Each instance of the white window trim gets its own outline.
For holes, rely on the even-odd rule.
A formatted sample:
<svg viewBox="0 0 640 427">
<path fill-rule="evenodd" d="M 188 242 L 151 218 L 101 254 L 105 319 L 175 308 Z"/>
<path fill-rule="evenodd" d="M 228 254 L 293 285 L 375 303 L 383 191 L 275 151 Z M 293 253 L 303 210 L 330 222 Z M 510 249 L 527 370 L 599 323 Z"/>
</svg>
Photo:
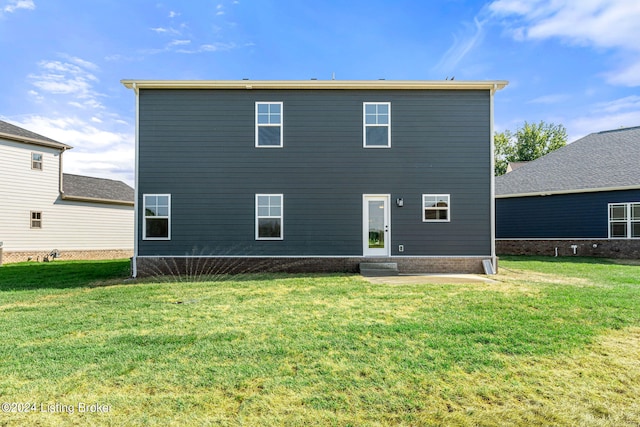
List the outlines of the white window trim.
<svg viewBox="0 0 640 427">
<path fill-rule="evenodd" d="M 632 224 L 639 221 L 632 219 L 632 205 L 640 204 L 640 202 L 618 202 L 614 203 L 608 203 L 607 210 L 608 220 L 607 224 L 608 230 L 608 238 L 617 240 L 622 239 L 639 239 L 640 237 L 632 237 Z M 611 237 L 611 222 L 626 222 L 626 237 Z M 611 215 L 611 207 L 615 205 L 624 205 L 626 212 L 626 220 L 612 220 Z"/>
<path fill-rule="evenodd" d="M 31 169 L 34 170 L 42 171 L 43 169 L 44 157 L 43 153 L 35 152 L 31 152 Z M 38 162 L 34 161 L 34 155 L 39 155 L 41 156 L 41 160 Z M 39 167 L 34 167 L 34 164 L 38 163 L 39 163 Z"/>
<path fill-rule="evenodd" d="M 451 198 L 450 194 L 439 194 L 423 193 L 421 201 L 421 212 L 422 222 L 439 223 L 451 222 Z M 432 197 L 440 197 L 447 196 L 447 220 L 439 219 L 425 219 L 425 215 L 424 212 L 426 208 L 425 205 L 425 196 Z"/>
<path fill-rule="evenodd" d="M 171 240 L 171 194 L 166 194 L 148 193 L 143 195 L 143 222 L 142 226 L 143 240 L 149 240 L 162 241 Z M 160 216 L 146 217 L 146 200 L 147 196 L 163 196 L 168 197 L 168 216 Z M 167 219 L 168 225 L 167 237 L 146 237 L 146 222 L 147 218 L 162 219 Z"/>
<path fill-rule="evenodd" d="M 391 102 L 363 102 L 363 114 L 362 118 L 363 128 L 363 148 L 373 149 L 377 149 L 381 148 L 383 149 L 391 147 Z M 366 107 L 369 105 L 388 105 L 388 124 L 366 124 Z M 367 141 L 366 134 L 367 127 L 388 127 L 388 132 L 387 145 L 383 146 L 367 145 Z"/>
<path fill-rule="evenodd" d="M 261 193 L 259 194 L 255 194 L 255 240 L 267 240 L 276 241 L 284 239 L 284 199 L 283 194 L 277 194 L 271 193 L 267 194 Z M 280 196 L 280 216 L 259 216 L 258 211 L 258 196 Z M 259 218 L 280 218 L 280 237 L 259 237 Z"/>
<path fill-rule="evenodd" d="M 255 148 L 283 148 L 284 123 L 284 113 L 283 102 L 259 101 L 255 103 Z M 276 104 L 280 105 L 280 124 L 258 124 L 258 104 Z M 280 127 L 280 145 L 259 145 L 259 127 Z"/>
<path fill-rule="evenodd" d="M 43 218 L 42 211 L 30 211 L 30 229 L 34 229 L 38 230 L 43 228 Z M 39 214 L 39 219 L 34 220 L 33 215 L 35 214 Z M 39 221 L 39 226 L 34 226 L 34 221 Z"/>
</svg>

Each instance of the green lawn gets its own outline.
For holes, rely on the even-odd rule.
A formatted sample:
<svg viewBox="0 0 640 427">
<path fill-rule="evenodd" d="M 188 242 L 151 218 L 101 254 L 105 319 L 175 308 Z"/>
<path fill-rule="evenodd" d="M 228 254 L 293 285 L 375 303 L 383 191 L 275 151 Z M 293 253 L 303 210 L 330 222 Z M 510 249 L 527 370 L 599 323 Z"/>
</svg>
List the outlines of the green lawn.
<svg viewBox="0 0 640 427">
<path fill-rule="evenodd" d="M 373 285 L 354 275 L 254 275 L 212 277 L 207 281 L 127 280 L 129 261 L 31 263 L 0 266 L 0 402 L 14 402 L 0 411 L 0 426 L 47 425 L 231 425 L 354 425 L 474 425 L 639 426 L 640 416 L 640 266 L 580 258 L 513 258 L 502 258 L 496 284 Z"/>
</svg>

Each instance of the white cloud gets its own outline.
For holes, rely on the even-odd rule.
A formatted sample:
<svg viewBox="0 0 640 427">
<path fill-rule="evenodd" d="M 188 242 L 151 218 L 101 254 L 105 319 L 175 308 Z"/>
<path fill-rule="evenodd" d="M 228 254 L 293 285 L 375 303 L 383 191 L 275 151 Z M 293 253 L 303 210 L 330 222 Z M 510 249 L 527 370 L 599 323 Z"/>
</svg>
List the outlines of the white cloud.
<svg viewBox="0 0 640 427">
<path fill-rule="evenodd" d="M 447 51 L 435 67 L 435 71 L 443 73 L 453 73 L 462 59 L 475 47 L 477 46 L 482 39 L 484 32 L 483 28 L 486 21 L 481 21 L 475 17 L 473 25 L 467 24 L 464 32 L 462 33 L 454 34 L 454 41 L 452 45 Z"/>
<path fill-rule="evenodd" d="M 89 61 L 84 60 L 78 57 L 62 54 L 61 56 L 66 59 L 75 64 L 83 68 L 96 71 L 100 68 L 95 64 Z"/>
<path fill-rule="evenodd" d="M 199 51 L 204 52 L 224 51 L 228 51 L 233 49 L 237 47 L 236 46 L 235 43 L 215 43 L 213 44 L 205 44 L 200 46 Z"/>
<path fill-rule="evenodd" d="M 193 54 L 210 52 L 214 52 L 227 51 L 237 48 L 237 45 L 234 43 L 215 43 L 213 44 L 204 44 L 197 47 L 193 49 L 179 49 L 175 51 L 178 53 L 189 54 Z"/>
<path fill-rule="evenodd" d="M 615 113 L 627 110 L 632 109 L 640 110 L 640 96 L 635 95 L 631 95 L 626 97 L 610 101 L 597 104 L 594 106 L 595 112 L 602 113 Z"/>
<path fill-rule="evenodd" d="M 605 77 L 608 82 L 615 85 L 628 86 L 633 87 L 640 86 L 640 58 L 630 64 L 623 66 L 618 70 L 608 72 L 604 74 Z"/>
<path fill-rule="evenodd" d="M 570 141 L 578 139 L 590 133 L 615 129 L 623 127 L 630 127 L 640 125 L 640 96 L 634 95 L 606 102 L 594 104 L 589 114 L 572 120 L 568 124 L 567 128 L 572 130 L 572 135 L 570 135 Z"/>
<path fill-rule="evenodd" d="M 538 104 L 556 104 L 561 103 L 571 98 L 568 94 L 552 94 L 548 95 L 541 96 L 529 101 L 529 103 Z"/>
<path fill-rule="evenodd" d="M 180 31 L 175 29 L 171 27 L 167 28 L 163 27 L 158 27 L 154 28 L 150 28 L 150 30 L 160 34 L 180 35 L 181 33 Z"/>
<path fill-rule="evenodd" d="M 134 139 L 133 130 L 127 125 L 124 130 L 109 130 L 107 126 L 96 127 L 100 125 L 105 125 L 105 121 L 96 117 L 86 120 L 77 116 L 70 116 L 53 118 L 39 115 L 33 115 L 22 119 L 17 125 L 60 142 L 70 145 L 74 148 L 65 154 L 64 167 L 64 172 L 106 178 L 122 180 L 133 186 L 134 150 Z M 117 128 L 123 128 L 118 121 L 114 121 L 108 125 Z"/>
<path fill-rule="evenodd" d="M 191 42 L 191 40 L 173 40 L 169 43 L 168 43 L 167 47 L 181 46 L 190 44 Z"/>
<path fill-rule="evenodd" d="M 566 0 L 496 0 L 489 5 L 489 10 L 495 17 L 512 19 L 504 22 L 511 36 L 518 40 L 556 38 L 569 44 L 611 50 L 624 60 L 618 69 L 604 74 L 607 81 L 612 84 L 631 86 L 640 86 L 640 24 L 640 3 L 636 0 L 586 0 L 582 1 Z"/>
<path fill-rule="evenodd" d="M 17 125 L 74 147 L 64 158 L 64 172 L 122 180 L 133 185 L 134 168 L 134 130 L 132 125 L 115 113 L 110 112 L 99 100 L 106 96 L 98 91 L 100 67 L 84 59 L 67 55 L 59 55 L 62 60 L 42 60 L 37 65 L 37 71 L 27 76 L 33 88 L 27 91 L 30 97 L 45 108 L 44 112 L 23 116 Z"/>
<path fill-rule="evenodd" d="M 36 6 L 33 0 L 9 0 L 2 9 L 3 12 L 10 13 L 14 13 L 16 10 L 21 9 L 34 10 Z"/>
<path fill-rule="evenodd" d="M 181 15 L 180 14 L 180 13 L 174 11 L 170 11 L 168 15 L 169 18 L 174 18 Z"/>
<path fill-rule="evenodd" d="M 101 103 L 96 99 L 103 96 L 94 89 L 93 85 L 99 81 L 97 77 L 89 70 L 99 70 L 96 65 L 88 61 L 73 57 L 68 57 L 69 62 L 53 60 L 43 60 L 38 63 L 39 72 L 27 75 L 31 84 L 40 90 L 40 96 L 43 92 L 54 95 L 71 95 L 72 101 L 80 104 L 84 107 L 97 108 L 102 108 Z"/>
</svg>

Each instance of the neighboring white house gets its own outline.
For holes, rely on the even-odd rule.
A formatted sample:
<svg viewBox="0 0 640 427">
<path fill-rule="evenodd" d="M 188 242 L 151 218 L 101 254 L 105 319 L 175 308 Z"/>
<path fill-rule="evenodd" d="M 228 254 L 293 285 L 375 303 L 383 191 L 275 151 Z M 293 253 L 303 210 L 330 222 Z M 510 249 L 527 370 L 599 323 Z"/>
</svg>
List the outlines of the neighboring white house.
<svg viewBox="0 0 640 427">
<path fill-rule="evenodd" d="M 72 147 L 0 120 L 0 241 L 2 245 L 2 263 L 50 258 L 52 252 L 57 251 L 62 259 L 92 259 L 128 257 L 133 254 L 134 222 L 134 190 L 124 182 L 62 173 L 62 154 Z"/>
</svg>

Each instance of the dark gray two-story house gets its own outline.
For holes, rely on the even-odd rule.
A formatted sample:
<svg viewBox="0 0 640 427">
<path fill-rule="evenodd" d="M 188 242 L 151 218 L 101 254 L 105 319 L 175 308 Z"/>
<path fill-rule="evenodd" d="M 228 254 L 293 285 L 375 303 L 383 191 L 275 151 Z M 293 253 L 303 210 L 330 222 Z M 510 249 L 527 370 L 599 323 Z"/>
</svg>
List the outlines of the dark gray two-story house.
<svg viewBox="0 0 640 427">
<path fill-rule="evenodd" d="M 136 235 L 133 262 L 134 275 L 154 274 L 169 269 L 206 273 L 257 271 L 358 271 L 359 263 L 369 261 L 397 263 L 400 272 L 483 272 L 483 259 L 495 263 L 493 176 L 493 95 L 508 83 L 504 81 L 173 81 L 123 80 L 125 87 L 135 90 L 137 111 L 136 160 Z"/>
</svg>

